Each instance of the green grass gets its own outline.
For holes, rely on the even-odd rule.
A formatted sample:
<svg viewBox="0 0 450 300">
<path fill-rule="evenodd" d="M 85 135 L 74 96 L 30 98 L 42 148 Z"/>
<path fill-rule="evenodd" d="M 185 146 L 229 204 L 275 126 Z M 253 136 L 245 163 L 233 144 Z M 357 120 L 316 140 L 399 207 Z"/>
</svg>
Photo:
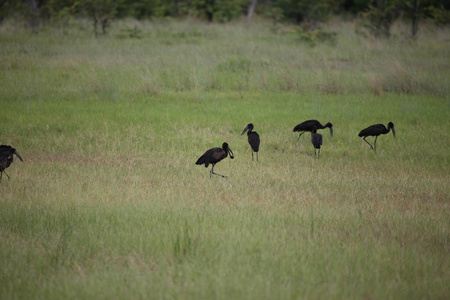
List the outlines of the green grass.
<svg viewBox="0 0 450 300">
<path fill-rule="evenodd" d="M 337 45 L 323 44 L 313 47 L 301 43 L 297 35 L 282 27 L 275 30 L 261 22 L 248 28 L 239 24 L 218 25 L 189 22 L 116 22 L 109 35 L 94 40 L 86 27 L 48 28 L 34 37 L 5 22 L 0 33 L 0 143 L 14 145 L 25 161 L 14 161 L 0 185 L 0 299 L 403 299 L 446 299 L 450 291 L 449 140 L 449 48 L 448 29 L 433 29 L 414 43 L 402 39 L 400 32 L 390 41 L 375 41 L 355 35 L 349 23 L 332 23 L 329 27 L 338 32 Z M 333 122 L 336 133 L 332 139 L 327 130 L 322 131 L 324 142 L 320 160 L 315 160 L 308 133 L 298 141 L 292 127 L 309 118 Z M 215 170 L 229 178 L 209 177 L 209 170 L 194 163 L 206 149 L 219 146 L 226 140 L 237 157 L 217 163 Z M 395 122 L 397 136 L 379 136 L 376 154 L 356 134 L 370 124 Z M 259 162 L 252 162 L 250 148 L 241 131 L 252 121 L 262 140 Z M 142 39 L 128 38 L 122 33 L 138 24 L 142 31 Z"/>
</svg>

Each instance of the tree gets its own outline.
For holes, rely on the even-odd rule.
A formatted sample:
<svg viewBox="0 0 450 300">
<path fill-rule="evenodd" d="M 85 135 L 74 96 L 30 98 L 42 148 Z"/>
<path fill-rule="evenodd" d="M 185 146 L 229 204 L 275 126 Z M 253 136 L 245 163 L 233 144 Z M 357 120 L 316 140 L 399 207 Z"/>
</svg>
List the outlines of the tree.
<svg viewBox="0 0 450 300">
<path fill-rule="evenodd" d="M 370 21 L 368 26 L 372 34 L 377 38 L 383 37 L 388 39 L 390 36 L 390 29 L 392 24 L 396 17 L 396 6 L 395 0 L 373 0 L 369 8 L 367 15 L 367 19 Z"/>
<path fill-rule="evenodd" d="M 285 19 L 289 21 L 293 21 L 298 24 L 303 23 L 303 25 L 307 27 L 312 28 L 316 27 L 317 23 L 324 21 L 329 17 L 330 9 L 330 5 L 328 0 L 300 0 L 302 1 L 294 0 L 273 0 L 272 2 L 274 7 L 279 9 L 282 13 Z"/>
<path fill-rule="evenodd" d="M 30 7 L 31 13 L 30 21 L 30 25 L 32 29 L 33 33 L 37 33 L 39 28 L 39 13 L 37 4 L 35 0 L 29 0 Z"/>
<path fill-rule="evenodd" d="M 23 0 L 17 1 L 0 0 L 0 24 L 6 16 L 11 15 L 17 15 L 23 17 L 27 21 L 31 28 L 33 33 L 37 33 L 39 29 L 39 12 L 36 0 Z"/>
<path fill-rule="evenodd" d="M 97 27 L 100 24 L 103 34 L 106 34 L 106 30 L 109 25 L 110 21 L 116 16 L 118 7 L 121 1 L 115 0 L 79 0 L 78 2 L 81 9 L 85 11 L 86 14 L 92 18 L 94 27 L 94 34 L 96 38 L 98 35 Z"/>
<path fill-rule="evenodd" d="M 210 22 L 217 21 L 221 22 L 225 22 L 230 21 L 244 14 L 248 7 L 248 0 L 187 0 L 184 6 L 190 7 L 189 8 L 186 13 L 189 15 L 205 18 Z"/>
<path fill-rule="evenodd" d="M 247 22 L 251 22 L 250 21 L 253 15 L 253 13 L 257 3 L 257 0 L 252 0 L 248 10 L 247 17 Z"/>
<path fill-rule="evenodd" d="M 418 29 L 419 5 L 419 0 L 413 0 L 413 4 L 411 16 L 412 20 L 412 36 L 414 39 L 417 38 Z"/>
</svg>

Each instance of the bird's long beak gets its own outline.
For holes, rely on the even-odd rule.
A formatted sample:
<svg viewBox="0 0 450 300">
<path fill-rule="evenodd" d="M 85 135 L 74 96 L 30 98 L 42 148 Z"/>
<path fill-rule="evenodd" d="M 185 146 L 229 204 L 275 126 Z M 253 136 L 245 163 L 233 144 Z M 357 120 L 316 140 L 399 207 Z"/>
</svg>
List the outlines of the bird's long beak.
<svg viewBox="0 0 450 300">
<path fill-rule="evenodd" d="M 21 156 L 20 155 L 16 149 L 14 152 L 14 153 L 23 163 L 23 160 Z"/>
<path fill-rule="evenodd" d="M 395 138 L 395 130 L 393 126 L 392 129 L 392 130 L 394 138 Z"/>
<path fill-rule="evenodd" d="M 231 160 L 232 159 L 234 159 L 234 154 L 230 148 L 228 148 L 228 152 L 229 152 Z"/>
<path fill-rule="evenodd" d="M 249 128 L 247 125 L 241 134 L 242 136 Z"/>
<path fill-rule="evenodd" d="M 329 127 L 331 136 L 333 136 L 333 127 L 331 127 L 333 126 Z"/>
</svg>

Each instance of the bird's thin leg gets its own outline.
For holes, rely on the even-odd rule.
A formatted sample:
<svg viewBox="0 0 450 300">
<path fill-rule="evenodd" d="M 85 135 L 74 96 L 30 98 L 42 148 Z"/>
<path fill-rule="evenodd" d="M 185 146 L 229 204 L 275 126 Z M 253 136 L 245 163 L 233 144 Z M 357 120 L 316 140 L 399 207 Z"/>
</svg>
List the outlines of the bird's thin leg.
<svg viewBox="0 0 450 300">
<path fill-rule="evenodd" d="M 224 178 L 227 178 L 227 176 L 220 174 L 212 172 L 212 174 L 220 176 Z"/>
<path fill-rule="evenodd" d="M 318 159 L 320 159 L 320 148 L 318 151 Z"/>
<path fill-rule="evenodd" d="M 6 174 L 5 175 L 9 178 L 7 179 L 10 180 L 10 176 L 4 171 L 2 172 Z"/>
<path fill-rule="evenodd" d="M 253 150 L 252 153 L 252 162 L 254 159 L 253 154 Z"/>
<path fill-rule="evenodd" d="M 257 159 L 257 161 L 259 161 L 258 158 L 258 152 L 256 153 Z"/>
<path fill-rule="evenodd" d="M 215 165 L 214 164 L 211 170 L 211 173 L 215 175 L 216 175 L 220 176 L 224 178 L 228 177 L 214 172 L 213 173 L 213 169 Z M 211 178 L 211 175 L 210 176 Z"/>
<path fill-rule="evenodd" d="M 300 137 L 304 132 L 305 134 L 305 131 L 303 131 L 303 132 L 299 134 L 299 136 L 297 140 L 298 141 Z"/>
<path fill-rule="evenodd" d="M 374 144 L 374 150 L 376 153 L 376 145 L 377 137 L 379 136 L 376 136 Z"/>
<path fill-rule="evenodd" d="M 363 140 L 370 145 L 371 148 L 374 149 L 372 145 L 366 140 L 366 137 L 364 137 Z"/>
</svg>

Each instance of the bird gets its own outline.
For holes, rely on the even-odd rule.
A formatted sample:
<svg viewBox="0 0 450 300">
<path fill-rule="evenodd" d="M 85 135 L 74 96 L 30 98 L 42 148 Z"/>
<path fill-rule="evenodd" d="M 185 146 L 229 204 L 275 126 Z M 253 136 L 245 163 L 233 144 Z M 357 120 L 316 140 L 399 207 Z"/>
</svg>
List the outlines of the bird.
<svg viewBox="0 0 450 300">
<path fill-rule="evenodd" d="M 252 162 L 253 160 L 253 152 L 256 152 L 257 160 L 258 162 L 258 154 L 260 143 L 260 138 L 258 133 L 253 131 L 254 125 L 251 123 L 247 125 L 241 134 L 242 136 L 247 130 L 248 141 L 252 149 Z"/>
<path fill-rule="evenodd" d="M 212 148 L 208 150 L 196 161 L 196 165 L 200 165 L 205 164 L 206 169 L 210 164 L 212 164 L 212 168 L 210 172 L 210 177 L 211 179 L 211 174 L 217 175 L 224 178 L 228 177 L 217 173 L 213 171 L 215 164 L 219 162 L 228 156 L 228 152 L 230 154 L 230 158 L 234 160 L 234 154 L 230 148 L 229 147 L 228 143 L 224 142 L 222 146 L 222 148 L 216 147 L 218 148 Z"/>
<path fill-rule="evenodd" d="M 5 169 L 9 167 L 13 161 L 14 155 L 15 155 L 23 162 L 22 158 L 16 149 L 8 145 L 0 145 L 0 183 L 2 178 L 2 174 L 5 173 L 7 176 L 10 180 L 10 176 L 5 172 Z"/>
<path fill-rule="evenodd" d="M 394 137 L 395 139 L 395 132 L 394 125 L 391 121 L 390 123 L 389 121 L 387 129 L 383 124 L 378 124 L 372 125 L 362 130 L 358 135 L 359 137 L 363 137 L 363 140 L 370 145 L 372 149 L 376 152 L 376 142 L 379 135 L 389 133 L 391 129 Z M 369 136 L 375 136 L 374 146 L 371 145 L 365 138 Z"/>
<path fill-rule="evenodd" d="M 317 129 L 323 129 L 329 127 L 331 136 L 333 136 L 333 127 L 332 123 L 329 122 L 324 125 L 326 126 L 324 126 L 317 120 L 308 120 L 301 123 L 294 127 L 293 132 L 301 132 L 297 140 L 298 141 L 301 135 L 306 132 L 306 131 L 311 132 L 314 127 Z"/>
<path fill-rule="evenodd" d="M 322 135 L 318 133 L 317 132 L 317 128 L 315 127 L 313 127 L 311 135 L 311 141 L 314 147 L 315 155 L 316 157 L 316 149 L 318 149 L 318 159 L 320 159 L 320 150 L 321 146 L 323 143 Z"/>
</svg>

